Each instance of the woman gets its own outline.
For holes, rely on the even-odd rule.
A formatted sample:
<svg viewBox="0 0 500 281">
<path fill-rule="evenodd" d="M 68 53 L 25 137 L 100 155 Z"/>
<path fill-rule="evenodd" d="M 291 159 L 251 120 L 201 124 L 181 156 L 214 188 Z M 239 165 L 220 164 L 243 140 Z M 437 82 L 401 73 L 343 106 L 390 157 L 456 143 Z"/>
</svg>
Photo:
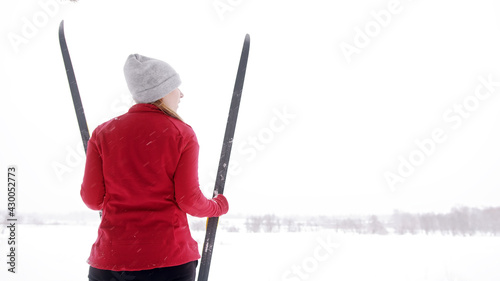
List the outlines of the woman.
<svg viewBox="0 0 500 281">
<path fill-rule="evenodd" d="M 126 113 L 98 126 L 89 140 L 85 170 L 81 191 L 82 200 L 91 210 L 102 210 L 102 220 L 98 230 L 98 237 L 92 248 L 89 260 L 89 281 L 114 280 L 194 280 L 199 253 L 197 244 L 191 236 L 188 225 L 186 213 L 198 217 L 218 217 L 228 212 L 228 202 L 222 194 L 208 200 L 200 190 L 198 180 L 198 143 L 192 128 L 181 120 L 176 111 L 183 94 L 178 88 L 181 82 L 179 76 L 170 65 L 162 61 L 135 54 L 129 56 L 124 67 L 124 73 L 130 92 L 137 103 Z"/>
</svg>

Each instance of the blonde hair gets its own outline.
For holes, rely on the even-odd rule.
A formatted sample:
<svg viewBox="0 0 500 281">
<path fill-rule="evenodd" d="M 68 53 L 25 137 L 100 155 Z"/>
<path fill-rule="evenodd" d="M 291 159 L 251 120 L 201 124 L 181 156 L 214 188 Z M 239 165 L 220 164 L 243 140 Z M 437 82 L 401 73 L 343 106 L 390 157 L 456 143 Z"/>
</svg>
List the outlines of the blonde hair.
<svg viewBox="0 0 500 281">
<path fill-rule="evenodd" d="M 156 106 L 161 110 L 167 115 L 171 117 L 175 118 L 183 122 L 184 122 L 180 116 L 173 110 L 168 107 L 164 104 L 162 99 L 160 99 L 156 101 L 152 103 L 152 104 Z"/>
</svg>

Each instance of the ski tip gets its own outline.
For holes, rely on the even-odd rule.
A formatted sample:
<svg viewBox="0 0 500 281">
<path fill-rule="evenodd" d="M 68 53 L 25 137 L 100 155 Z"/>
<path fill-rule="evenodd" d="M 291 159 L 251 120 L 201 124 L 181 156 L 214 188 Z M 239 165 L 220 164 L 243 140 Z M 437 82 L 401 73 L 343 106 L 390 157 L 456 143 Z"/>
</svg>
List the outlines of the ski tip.
<svg viewBox="0 0 500 281">
<path fill-rule="evenodd" d="M 245 37 L 245 41 L 250 41 L 250 35 L 247 33 Z"/>
<path fill-rule="evenodd" d="M 64 21 L 63 19 L 60 23 L 59 27 L 59 31 L 60 35 L 62 33 L 64 33 Z"/>
</svg>

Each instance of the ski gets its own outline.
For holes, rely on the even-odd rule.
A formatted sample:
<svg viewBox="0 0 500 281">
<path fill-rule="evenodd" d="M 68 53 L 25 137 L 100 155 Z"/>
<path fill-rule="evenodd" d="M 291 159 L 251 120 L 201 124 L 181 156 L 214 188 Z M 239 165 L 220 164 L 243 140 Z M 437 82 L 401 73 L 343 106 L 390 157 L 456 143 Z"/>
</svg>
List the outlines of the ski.
<svg viewBox="0 0 500 281">
<path fill-rule="evenodd" d="M 69 84 L 74 106 L 81 135 L 85 152 L 87 152 L 87 144 L 89 140 L 90 136 L 80 95 L 70 56 L 66 42 L 64 31 L 64 20 L 60 22 L 59 31 L 59 41 L 63 59 Z"/>
<path fill-rule="evenodd" d="M 238 113 L 240 104 L 247 64 L 250 44 L 250 36 L 247 34 L 245 38 L 239 64 L 235 84 L 230 106 L 228 118 L 221 153 L 216 180 L 214 190 L 214 196 L 218 194 L 223 194 L 229 162 Z M 198 276 L 198 281 L 207 281 L 209 273 L 215 238 L 219 217 L 212 217 L 207 220 L 206 234 L 203 247 L 201 261 Z"/>
</svg>

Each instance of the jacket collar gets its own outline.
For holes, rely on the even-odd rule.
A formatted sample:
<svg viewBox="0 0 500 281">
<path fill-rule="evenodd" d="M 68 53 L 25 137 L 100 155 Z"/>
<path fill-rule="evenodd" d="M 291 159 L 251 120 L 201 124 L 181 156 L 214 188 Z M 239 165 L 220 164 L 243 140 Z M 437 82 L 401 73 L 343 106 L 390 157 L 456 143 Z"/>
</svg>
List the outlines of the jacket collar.
<svg viewBox="0 0 500 281">
<path fill-rule="evenodd" d="M 154 112 L 158 111 L 161 112 L 161 110 L 156 106 L 152 104 L 142 103 L 138 103 L 140 104 L 136 104 L 131 107 L 128 112 L 130 113 L 141 112 Z"/>
</svg>

